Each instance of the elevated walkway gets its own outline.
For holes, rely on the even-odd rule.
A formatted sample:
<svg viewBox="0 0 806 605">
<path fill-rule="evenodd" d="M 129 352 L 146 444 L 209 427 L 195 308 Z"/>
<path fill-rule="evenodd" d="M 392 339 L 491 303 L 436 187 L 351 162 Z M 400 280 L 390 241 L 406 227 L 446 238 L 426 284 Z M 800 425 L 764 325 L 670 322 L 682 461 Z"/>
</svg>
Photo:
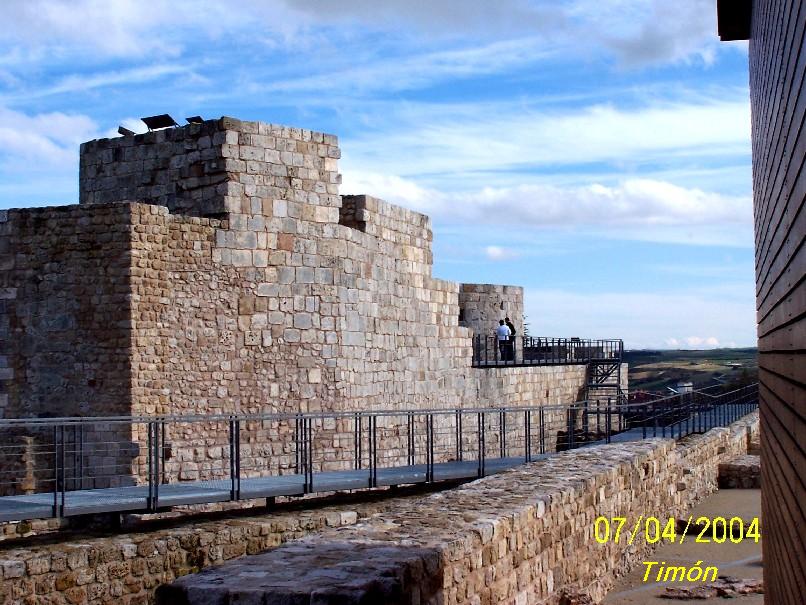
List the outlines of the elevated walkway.
<svg viewBox="0 0 806 605">
<path fill-rule="evenodd" d="M 4 470 L 3 491 L 18 491 L 0 498 L 0 522 L 118 512 L 158 512 L 174 506 L 246 500 L 475 478 L 491 475 L 531 461 L 556 455 L 557 451 L 602 443 L 625 442 L 664 436 L 677 438 L 729 424 L 758 407 L 758 387 L 754 385 L 732 392 L 703 399 L 694 393 L 641 404 L 618 404 L 604 410 L 608 417 L 622 418 L 618 423 L 607 422 L 604 436 L 586 440 L 575 439 L 573 430 L 562 436 L 568 418 L 582 414 L 590 424 L 590 409 L 579 403 L 568 406 L 371 412 L 352 414 L 325 414 L 248 416 L 238 417 L 76 418 L 0 421 L 0 433 L 24 430 L 41 435 L 51 434 L 54 441 L 40 445 L 52 464 L 34 470 L 41 477 L 37 493 L 22 493 L 20 477 Z M 149 441 L 143 455 L 147 476 L 118 472 L 82 474 L 90 470 L 83 463 L 75 464 L 79 442 L 84 453 L 93 447 L 91 441 L 67 438 L 72 433 L 110 435 L 109 426 L 124 427 L 117 434 L 133 434 L 135 425 L 147 425 Z M 273 471 L 258 469 L 272 457 L 253 456 L 253 436 L 248 427 L 275 425 L 279 422 L 296 423 L 293 439 L 283 444 L 279 432 L 274 445 L 294 455 L 294 465 Z M 207 472 L 223 478 L 182 481 L 183 467 L 172 467 L 171 456 L 185 457 L 188 450 L 207 459 Z M 229 448 L 218 442 L 204 452 L 196 435 L 203 429 L 210 434 L 217 423 L 229 428 Z M 184 444 L 178 436 L 166 445 L 165 434 L 179 426 L 190 427 Z M 121 449 L 131 444 L 103 441 L 104 450 Z M 336 453 L 331 444 L 352 439 L 349 447 Z M 30 462 L 30 450 L 15 452 Z M 5 447 L 5 468 L 9 468 L 9 447 Z M 261 439 L 272 440 L 272 434 L 263 433 Z M 83 487 L 106 482 L 107 487 Z"/>
</svg>

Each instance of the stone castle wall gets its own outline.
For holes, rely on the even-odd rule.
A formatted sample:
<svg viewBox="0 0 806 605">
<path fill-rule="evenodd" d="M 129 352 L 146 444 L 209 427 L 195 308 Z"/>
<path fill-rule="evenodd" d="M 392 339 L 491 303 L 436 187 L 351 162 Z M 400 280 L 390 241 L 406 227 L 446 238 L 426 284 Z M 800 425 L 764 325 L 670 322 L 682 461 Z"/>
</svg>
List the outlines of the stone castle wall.
<svg viewBox="0 0 806 605">
<path fill-rule="evenodd" d="M 524 336 L 524 311 L 523 288 L 518 286 L 509 286 L 489 284 L 470 284 L 464 283 L 460 285 L 459 302 L 462 318 L 459 324 L 470 329 L 474 335 L 479 335 L 483 337 L 493 337 L 501 319 L 509 317 L 516 329 L 516 337 Z"/>
<path fill-rule="evenodd" d="M 460 308 L 480 326 L 504 308 L 522 332 L 522 288 L 461 285 L 432 277 L 431 225 L 428 217 L 368 196 L 339 196 L 338 144 L 331 134 L 224 118 L 197 125 L 82 144 L 80 206 L 11 211 L 1 229 L 3 296 L 17 298 L 0 306 L 0 321 L 16 330 L 0 372 L 6 378 L 0 401 L 16 416 L 41 416 L 49 405 L 53 415 L 282 413 L 566 403 L 577 400 L 584 382 L 584 367 L 471 369 L 471 330 L 459 325 Z M 226 445 L 226 427 L 187 425 L 171 428 L 172 468 L 183 479 L 226 474 L 221 455 L 212 465 L 208 454 Z M 292 464 L 290 422 L 253 431 L 254 444 L 275 442 L 271 460 L 277 470 Z M 346 463 L 352 449 L 339 426 L 331 428 L 331 461 Z M 62 383 L 36 372 L 54 365 Z M 137 426 L 133 442 L 145 443 L 144 426 Z M 30 307 L 35 321 L 24 318 Z M 256 450 L 255 460 L 268 458 Z"/>
<path fill-rule="evenodd" d="M 0 223 L 0 354 L 4 367 L 0 373 L 0 418 L 84 415 L 101 410 L 109 415 L 126 413 L 130 410 L 129 351 L 131 343 L 129 289 L 131 266 L 131 210 L 127 205 L 116 204 L 90 210 L 80 206 L 3 211 Z"/>
<path fill-rule="evenodd" d="M 111 416 L 131 414 L 130 354 L 131 350 L 131 312 L 129 284 L 131 277 L 131 208 L 125 204 L 109 204 L 93 209 L 77 206 L 4 211 L 0 217 L 0 418 L 44 418 L 100 415 Z M 0 459 L 0 494 L 53 488 L 53 428 L 0 428 L 0 440 L 4 445 Z M 131 429 L 125 425 L 98 425 L 88 428 L 80 438 L 96 444 L 92 463 L 82 471 L 89 476 L 129 473 L 133 454 Z M 75 430 L 67 429 L 65 434 L 72 450 L 80 440 Z M 66 476 L 74 477 L 72 457 L 66 455 Z"/>
</svg>

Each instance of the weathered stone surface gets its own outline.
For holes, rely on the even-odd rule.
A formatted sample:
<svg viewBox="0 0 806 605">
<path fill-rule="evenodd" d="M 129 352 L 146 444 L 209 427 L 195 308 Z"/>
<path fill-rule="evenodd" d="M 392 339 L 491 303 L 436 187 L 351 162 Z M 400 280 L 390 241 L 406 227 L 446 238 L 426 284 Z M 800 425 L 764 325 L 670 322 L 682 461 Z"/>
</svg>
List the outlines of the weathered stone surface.
<svg viewBox="0 0 806 605">
<path fill-rule="evenodd" d="M 326 507 L 316 510 L 227 519 L 217 521 L 187 522 L 171 528 L 97 538 L 67 536 L 64 542 L 26 547 L 7 548 L 0 552 L 0 605 L 14 605 L 25 603 L 77 603 L 83 605 L 132 605 L 154 602 L 154 591 L 158 586 L 175 578 L 247 554 L 258 553 L 326 527 L 338 527 L 357 523 L 356 508 L 340 507 Z M 382 505 L 366 504 L 364 513 L 377 510 Z"/>
<path fill-rule="evenodd" d="M 337 138 L 308 130 L 223 118 L 180 128 L 84 143 L 81 155 L 80 206 L 8 210 L 0 226 L 0 412 L 6 417 L 50 415 L 127 415 L 336 411 L 556 404 L 576 401 L 585 382 L 585 366 L 471 369 L 471 331 L 458 324 L 463 295 L 476 308 L 500 308 L 502 296 L 513 304 L 504 310 L 522 330 L 522 289 L 509 286 L 463 286 L 432 277 L 431 219 L 369 196 L 339 196 Z M 123 431 L 84 435 L 86 457 L 68 474 L 85 476 L 87 488 L 135 481 L 144 477 L 145 426 Z M 166 444 L 171 455 L 165 466 L 167 480 L 226 477 L 227 425 L 211 423 L 171 427 Z M 294 466 L 293 425 L 243 426 L 244 469 L 253 474 L 284 471 Z M 13 473 L 30 491 L 48 479 L 21 462 L 22 453 L 49 446 L 47 434 L 8 435 L 17 444 Z M 329 440 L 321 439 L 322 455 L 332 467 L 350 465 L 351 429 L 338 425 Z M 111 456 L 100 453 L 107 441 L 130 443 Z M 383 436 L 394 449 L 404 417 Z M 437 445 L 443 457 L 456 448 L 446 441 Z M 550 451 L 557 434 L 547 435 Z"/>
<path fill-rule="evenodd" d="M 440 551 L 431 549 L 393 544 L 331 542 L 323 546 L 301 540 L 280 549 L 243 559 L 239 567 L 212 567 L 192 577 L 191 582 L 178 581 L 158 588 L 156 594 L 157 602 L 175 605 L 210 603 L 264 603 L 267 594 L 273 603 L 323 603 L 405 605 L 430 599 L 439 592 L 440 586 L 438 570 L 442 564 Z M 412 601 L 411 586 L 417 586 L 417 601 Z M 315 558 L 315 565 L 311 565 L 311 557 Z"/>
<path fill-rule="evenodd" d="M 460 325 L 468 327 L 474 335 L 485 337 L 493 337 L 501 319 L 510 318 L 517 331 L 516 336 L 524 336 L 523 311 L 523 287 L 488 284 L 469 284 L 465 283 L 460 285 L 458 301 L 461 311 Z"/>
<path fill-rule="evenodd" d="M 681 444 L 665 439 L 585 448 L 568 452 L 451 490 L 395 503 L 394 507 L 352 526 L 318 533 L 259 557 L 248 557 L 196 576 L 183 577 L 161 593 L 158 603 L 230 603 L 248 597 L 258 602 L 314 602 L 324 605 L 343 603 L 374 603 L 380 585 L 396 596 L 390 603 L 434 604 L 495 603 L 556 603 L 585 595 L 593 602 L 602 598 L 617 576 L 645 558 L 653 547 L 645 542 L 629 545 L 627 540 L 597 544 L 592 534 L 597 516 L 634 518 L 649 514 L 665 518 L 680 515 L 716 487 L 716 470 L 720 462 L 746 450 L 749 434 L 759 430 L 756 413 L 726 429 L 716 429 Z M 684 485 L 685 471 L 711 480 Z M 322 591 L 329 577 L 332 581 L 332 592 Z"/>
<path fill-rule="evenodd" d="M 726 598 L 734 598 L 744 595 L 751 594 L 764 593 L 764 585 L 763 580 L 753 579 L 743 579 L 726 576 L 720 576 L 716 582 L 708 582 L 700 585 L 676 587 L 670 586 L 665 588 L 664 592 L 658 596 L 662 598 L 680 600 L 702 600 L 719 597 Z"/>
<path fill-rule="evenodd" d="M 738 456 L 719 465 L 719 487 L 727 489 L 733 488 L 750 489 L 761 489 L 761 463 L 759 455 L 746 454 Z"/>
</svg>

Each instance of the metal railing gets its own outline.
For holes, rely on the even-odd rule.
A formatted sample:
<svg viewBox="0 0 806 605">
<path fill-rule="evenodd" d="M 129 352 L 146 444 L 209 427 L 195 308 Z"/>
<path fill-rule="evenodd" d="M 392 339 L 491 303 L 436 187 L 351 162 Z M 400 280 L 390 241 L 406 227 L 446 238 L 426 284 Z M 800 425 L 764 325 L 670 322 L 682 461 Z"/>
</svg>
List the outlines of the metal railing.
<svg viewBox="0 0 806 605">
<path fill-rule="evenodd" d="M 574 338 L 560 338 L 523 336 L 501 342 L 496 336 L 475 335 L 473 339 L 473 349 L 472 366 L 477 367 L 492 367 L 505 366 L 586 364 L 592 361 L 602 360 L 621 361 L 623 354 L 623 341 L 619 339 L 594 340 Z"/>
<path fill-rule="evenodd" d="M 128 511 L 158 511 L 171 506 L 229 501 L 481 477 L 562 451 L 595 444 L 667 436 L 677 438 L 729 424 L 757 407 L 757 385 L 718 395 L 696 392 L 638 404 L 626 404 L 616 399 L 580 402 L 559 406 L 289 414 L 26 419 L 0 420 L 0 521 Z"/>
</svg>

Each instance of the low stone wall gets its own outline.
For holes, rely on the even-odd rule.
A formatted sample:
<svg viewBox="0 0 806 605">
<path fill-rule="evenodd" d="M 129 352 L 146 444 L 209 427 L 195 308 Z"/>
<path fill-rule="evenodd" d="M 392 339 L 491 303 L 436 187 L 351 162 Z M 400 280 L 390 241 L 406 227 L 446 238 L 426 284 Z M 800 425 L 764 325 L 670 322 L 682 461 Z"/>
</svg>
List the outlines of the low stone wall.
<svg viewBox="0 0 806 605">
<path fill-rule="evenodd" d="M 742 455 L 728 461 L 719 465 L 719 485 L 720 489 L 761 489 L 761 464 L 759 455 Z"/>
<path fill-rule="evenodd" d="M 116 536 L 72 539 L 63 543 L 0 550 L 0 605 L 30 604 L 135 605 L 153 602 L 155 588 L 173 579 L 246 554 L 255 554 L 328 527 L 340 527 L 357 522 L 357 513 L 344 507 L 330 507 L 312 511 L 295 512 L 213 521 L 147 532 L 125 534 Z"/>
<path fill-rule="evenodd" d="M 646 546 L 599 545 L 593 540 L 592 527 L 596 516 L 681 515 L 694 503 L 715 489 L 719 464 L 746 451 L 749 435 L 757 432 L 758 420 L 754 414 L 726 429 L 717 429 L 679 443 L 666 439 L 592 447 L 568 452 L 448 491 L 298 512 L 289 512 L 184 525 L 159 530 L 0 550 L 0 605 L 35 603 L 137 604 L 153 602 L 157 587 L 178 577 L 243 555 L 263 552 L 296 538 L 308 537 L 259 556 L 243 558 L 244 568 L 228 564 L 177 581 L 163 589 L 162 603 L 180 604 L 200 586 L 210 596 L 210 578 L 220 578 L 220 589 L 249 585 L 237 574 L 259 563 L 262 581 L 290 579 L 297 593 L 309 594 L 317 588 L 348 598 L 380 594 L 378 603 L 556 603 L 562 589 L 587 591 L 597 599 L 613 584 L 613 579 L 647 556 Z M 274 586 L 272 594 L 285 594 Z"/>
</svg>

